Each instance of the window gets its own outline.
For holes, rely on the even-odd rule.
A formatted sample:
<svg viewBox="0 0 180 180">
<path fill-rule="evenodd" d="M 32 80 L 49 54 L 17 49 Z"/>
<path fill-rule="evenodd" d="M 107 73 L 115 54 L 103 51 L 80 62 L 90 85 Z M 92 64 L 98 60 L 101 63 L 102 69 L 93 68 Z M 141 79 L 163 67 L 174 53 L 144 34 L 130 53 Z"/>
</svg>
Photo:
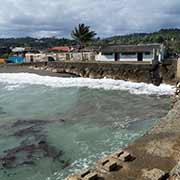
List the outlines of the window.
<svg viewBox="0 0 180 180">
<path fill-rule="evenodd" d="M 150 55 L 152 53 L 148 52 L 145 52 L 145 55 Z"/>
<path fill-rule="evenodd" d="M 102 53 L 102 55 L 107 56 L 112 56 L 114 54 L 112 53 Z"/>
<path fill-rule="evenodd" d="M 135 55 L 137 54 L 134 52 L 124 52 L 120 54 L 124 55 L 127 56 L 128 55 L 132 55 L 130 56 Z"/>
</svg>

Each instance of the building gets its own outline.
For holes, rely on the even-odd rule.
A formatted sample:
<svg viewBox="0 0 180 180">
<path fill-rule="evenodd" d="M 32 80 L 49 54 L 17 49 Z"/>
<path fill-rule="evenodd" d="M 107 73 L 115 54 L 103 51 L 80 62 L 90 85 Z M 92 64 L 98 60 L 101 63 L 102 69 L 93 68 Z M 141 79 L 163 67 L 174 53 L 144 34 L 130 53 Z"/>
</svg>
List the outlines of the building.
<svg viewBox="0 0 180 180">
<path fill-rule="evenodd" d="M 8 63 L 20 63 L 24 62 L 24 57 L 22 56 L 17 56 L 13 55 L 15 56 L 9 56 L 7 60 L 5 61 Z"/>
<path fill-rule="evenodd" d="M 98 61 L 128 61 L 132 62 L 141 61 L 151 62 L 154 60 L 162 61 L 165 57 L 166 52 L 165 47 L 161 44 L 151 44 L 149 45 L 120 45 L 103 47 L 101 48 L 95 58 L 97 62 Z"/>
<path fill-rule="evenodd" d="M 70 48 L 66 46 L 57 46 L 55 47 L 49 48 L 48 51 L 51 52 L 60 52 L 65 53 L 70 52 Z"/>
<path fill-rule="evenodd" d="M 27 49 L 22 47 L 16 47 L 12 49 L 12 51 L 13 55 L 9 56 L 7 60 L 5 61 L 8 63 L 21 63 L 25 61 L 25 55 L 27 51 Z"/>
</svg>

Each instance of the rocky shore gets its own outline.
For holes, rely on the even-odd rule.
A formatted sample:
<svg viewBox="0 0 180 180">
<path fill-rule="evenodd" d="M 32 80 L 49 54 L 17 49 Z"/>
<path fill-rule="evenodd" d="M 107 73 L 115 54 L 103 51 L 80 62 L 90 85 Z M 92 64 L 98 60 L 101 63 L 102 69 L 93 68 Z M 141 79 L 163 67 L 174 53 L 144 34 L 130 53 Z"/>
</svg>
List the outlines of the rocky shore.
<svg viewBox="0 0 180 180">
<path fill-rule="evenodd" d="M 124 150 L 120 150 L 116 153 L 107 157 L 104 159 L 97 162 L 95 166 L 89 170 L 83 171 L 72 176 L 67 177 L 66 180 L 94 180 L 98 179 L 111 180 L 176 180 L 180 179 L 180 110 L 180 84 L 177 84 L 177 89 L 176 93 L 173 98 L 173 102 L 171 111 L 148 133 L 131 144 Z"/>
<path fill-rule="evenodd" d="M 75 76 L 87 78 L 109 78 L 113 79 L 129 81 L 134 82 L 139 82 L 152 83 L 156 85 L 160 85 L 162 83 L 166 83 L 171 84 L 175 83 L 176 78 L 177 66 L 177 60 L 167 60 L 161 64 L 153 64 L 142 62 L 135 62 L 131 63 L 117 62 L 119 63 L 111 62 L 77 62 L 69 61 L 47 62 L 28 63 L 12 64 L 8 64 L 0 65 L 0 73 L 12 70 L 12 72 L 29 72 L 36 73 L 42 75 L 48 75 L 52 76 L 55 72 L 57 77 L 58 76 L 64 77 L 69 76 Z"/>
</svg>

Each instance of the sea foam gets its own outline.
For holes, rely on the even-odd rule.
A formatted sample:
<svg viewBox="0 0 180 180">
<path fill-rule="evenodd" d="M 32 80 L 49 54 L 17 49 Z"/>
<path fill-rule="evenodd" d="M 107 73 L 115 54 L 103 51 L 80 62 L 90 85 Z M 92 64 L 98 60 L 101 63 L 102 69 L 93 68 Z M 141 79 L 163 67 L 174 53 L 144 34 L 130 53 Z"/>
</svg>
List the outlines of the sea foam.
<svg viewBox="0 0 180 180">
<path fill-rule="evenodd" d="M 175 87 L 170 85 L 164 84 L 159 85 L 161 86 L 156 86 L 152 84 L 140 83 L 130 82 L 121 80 L 105 79 L 107 78 L 101 79 L 79 78 L 65 78 L 59 77 L 41 76 L 36 74 L 26 73 L 0 73 L 0 83 L 3 83 L 7 84 L 11 86 L 16 86 L 18 87 L 22 85 L 43 85 L 51 87 L 59 88 L 78 87 L 85 87 L 93 89 L 117 90 L 129 91 L 132 94 L 138 94 L 159 95 L 170 95 L 174 94 L 175 90 Z"/>
</svg>

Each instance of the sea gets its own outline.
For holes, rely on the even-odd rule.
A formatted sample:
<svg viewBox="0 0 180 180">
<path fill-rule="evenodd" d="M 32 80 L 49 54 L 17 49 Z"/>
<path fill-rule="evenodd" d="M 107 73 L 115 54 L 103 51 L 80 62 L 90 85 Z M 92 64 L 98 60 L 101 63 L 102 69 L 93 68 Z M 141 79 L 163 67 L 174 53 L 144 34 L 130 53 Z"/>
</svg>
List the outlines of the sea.
<svg viewBox="0 0 180 180">
<path fill-rule="evenodd" d="M 161 117 L 165 116 L 170 109 L 170 96 L 175 92 L 175 88 L 170 85 L 162 84 L 158 87 L 151 84 L 127 82 L 122 80 L 81 78 L 77 77 L 73 78 L 68 77 L 64 78 L 60 77 L 41 76 L 36 74 L 26 73 L 0 73 L 0 180 L 62 180 L 68 175 L 93 165 L 99 159 L 121 148 L 125 147 L 136 139 L 142 136 L 156 124 L 160 121 Z"/>
</svg>

